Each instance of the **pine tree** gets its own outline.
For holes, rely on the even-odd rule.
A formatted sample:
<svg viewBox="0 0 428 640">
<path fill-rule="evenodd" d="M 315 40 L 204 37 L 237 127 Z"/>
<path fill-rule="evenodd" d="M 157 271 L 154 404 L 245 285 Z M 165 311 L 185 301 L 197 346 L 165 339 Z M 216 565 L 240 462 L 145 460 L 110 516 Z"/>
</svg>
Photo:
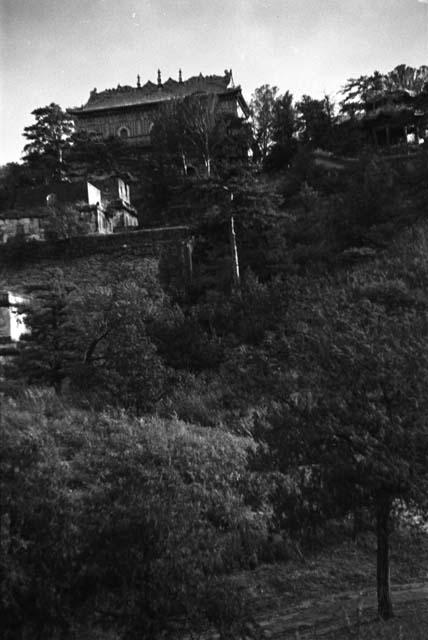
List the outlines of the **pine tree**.
<svg viewBox="0 0 428 640">
<path fill-rule="evenodd" d="M 78 340 L 75 325 L 71 319 L 71 303 L 72 293 L 75 289 L 74 285 L 66 282 L 61 271 L 56 271 L 48 283 L 40 285 L 32 291 L 30 304 L 23 306 L 20 310 L 25 316 L 25 322 L 30 332 L 22 336 L 19 345 L 18 354 L 12 366 L 12 376 L 23 376 L 29 384 L 45 384 L 53 387 L 60 394 L 64 380 L 70 375 L 79 358 Z"/>
<path fill-rule="evenodd" d="M 24 128 L 24 136 L 28 141 L 24 148 L 24 161 L 38 174 L 41 179 L 47 183 L 53 180 L 61 179 L 63 163 L 63 152 L 67 148 L 69 138 L 73 130 L 73 123 L 71 117 L 56 104 L 52 103 L 47 106 L 35 109 L 32 114 L 35 118 L 35 123 Z"/>
</svg>

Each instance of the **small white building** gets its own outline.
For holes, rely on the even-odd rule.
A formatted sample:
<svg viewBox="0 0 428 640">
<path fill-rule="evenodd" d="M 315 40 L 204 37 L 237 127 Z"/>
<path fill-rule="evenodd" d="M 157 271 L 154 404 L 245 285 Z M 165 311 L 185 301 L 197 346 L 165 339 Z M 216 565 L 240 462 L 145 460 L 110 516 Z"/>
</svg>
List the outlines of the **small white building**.
<svg viewBox="0 0 428 640">
<path fill-rule="evenodd" d="M 129 185 L 120 178 L 115 178 L 104 180 L 92 180 L 87 182 L 88 200 L 88 207 L 97 214 L 95 221 L 96 227 L 95 232 L 100 233 L 110 233 L 132 227 L 138 227 L 138 218 L 136 209 L 130 204 L 130 190 Z"/>
</svg>

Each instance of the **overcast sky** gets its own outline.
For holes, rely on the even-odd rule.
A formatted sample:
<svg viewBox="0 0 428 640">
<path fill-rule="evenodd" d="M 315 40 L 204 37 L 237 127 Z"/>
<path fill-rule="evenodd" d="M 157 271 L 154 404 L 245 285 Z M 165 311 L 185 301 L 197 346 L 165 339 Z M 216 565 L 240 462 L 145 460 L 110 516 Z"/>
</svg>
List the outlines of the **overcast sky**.
<svg viewBox="0 0 428 640">
<path fill-rule="evenodd" d="M 32 122 L 31 110 L 54 101 L 64 107 L 79 106 L 88 99 L 90 90 L 110 88 L 122 84 L 135 84 L 138 72 L 143 83 L 148 79 L 156 81 L 157 68 L 161 69 L 164 81 L 170 76 L 178 79 L 178 68 L 183 68 L 183 78 L 197 74 L 220 74 L 232 67 L 235 84 L 241 84 L 247 101 L 256 87 L 266 83 L 278 86 L 282 92 L 289 89 L 297 99 L 304 93 L 318 97 L 326 92 L 333 96 L 348 78 L 376 70 L 386 72 L 402 62 L 415 67 L 428 63 L 428 0 L 0 0 L 1 13 L 0 18 L 0 164 L 20 159 L 24 140 L 21 135 L 24 127 Z"/>
</svg>

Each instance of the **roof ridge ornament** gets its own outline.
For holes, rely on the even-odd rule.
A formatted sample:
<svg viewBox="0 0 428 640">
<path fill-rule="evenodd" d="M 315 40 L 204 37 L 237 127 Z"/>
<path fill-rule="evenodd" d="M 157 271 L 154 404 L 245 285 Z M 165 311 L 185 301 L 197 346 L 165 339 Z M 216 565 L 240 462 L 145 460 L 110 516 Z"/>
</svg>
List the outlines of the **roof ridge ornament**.
<svg viewBox="0 0 428 640">
<path fill-rule="evenodd" d="M 227 88 L 235 88 L 235 85 L 233 77 L 232 69 L 226 70 L 228 69 L 225 69 L 224 74 L 224 76 L 227 81 Z"/>
<path fill-rule="evenodd" d="M 158 69 L 157 76 L 157 83 L 159 88 L 163 87 L 162 86 L 161 73 L 160 69 Z"/>
</svg>

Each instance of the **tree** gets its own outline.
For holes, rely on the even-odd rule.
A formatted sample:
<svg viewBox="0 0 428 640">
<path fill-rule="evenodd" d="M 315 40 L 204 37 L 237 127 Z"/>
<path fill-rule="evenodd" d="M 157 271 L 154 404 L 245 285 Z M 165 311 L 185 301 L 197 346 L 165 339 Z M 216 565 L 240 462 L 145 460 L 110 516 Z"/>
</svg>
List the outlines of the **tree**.
<svg viewBox="0 0 428 640">
<path fill-rule="evenodd" d="M 270 448 L 270 457 L 289 480 L 305 469 L 306 483 L 317 488 L 311 499 L 329 504 L 330 515 L 342 511 L 342 516 L 354 505 L 364 506 L 372 513 L 377 539 L 377 585 L 379 614 L 386 619 L 393 615 L 389 579 L 389 538 L 395 509 L 402 504 L 413 513 L 418 510 L 427 516 L 428 500 L 428 403 L 426 392 L 428 381 L 428 329 L 426 321 L 427 299 L 402 280 L 390 279 L 381 273 L 367 283 L 367 274 L 354 275 L 354 285 L 304 287 L 290 306 L 288 337 L 274 344 L 276 351 L 286 355 L 287 369 L 277 384 L 282 385 L 283 407 L 263 434 Z M 416 279 L 426 281 L 426 273 L 409 274 L 409 282 Z M 332 505 L 332 497 L 341 500 L 341 505 Z"/>
<path fill-rule="evenodd" d="M 60 270 L 56 270 L 51 273 L 51 278 L 48 284 L 41 284 L 33 289 L 31 303 L 22 306 L 21 311 L 25 316 L 25 323 L 31 332 L 23 335 L 20 342 L 18 353 L 9 373 L 13 376 L 23 375 L 29 384 L 44 384 L 54 387 L 56 392 L 60 393 L 65 379 L 70 376 L 78 358 L 78 339 L 76 330 L 71 320 L 72 310 L 71 304 L 72 294 L 76 287 L 65 280 Z"/>
<path fill-rule="evenodd" d="M 283 95 L 277 97 L 274 103 L 272 129 L 272 146 L 269 152 L 266 165 L 270 168 L 276 169 L 288 164 L 296 151 L 297 145 L 297 141 L 295 137 L 296 129 L 296 115 L 293 103 L 293 95 L 288 91 Z"/>
<path fill-rule="evenodd" d="M 400 227 L 401 195 L 397 185 L 396 174 L 389 163 L 385 162 L 381 156 L 367 154 L 361 156 L 360 161 L 354 164 L 352 171 L 347 176 L 341 180 L 342 193 L 332 202 L 330 213 L 330 230 L 331 236 L 340 248 L 384 245 L 387 238 L 395 234 Z"/>
<path fill-rule="evenodd" d="M 273 114 L 272 138 L 275 143 L 284 146 L 290 143 L 295 131 L 295 113 L 293 107 L 293 96 L 288 90 L 285 94 L 280 96 L 275 100 Z"/>
<path fill-rule="evenodd" d="M 23 378 L 27 383 L 52 386 L 57 393 L 61 392 L 66 381 L 74 389 L 95 394 L 106 404 L 114 404 L 140 412 L 149 407 L 161 397 L 168 385 L 174 381 L 174 376 L 164 364 L 146 328 L 163 307 L 168 307 L 169 300 L 160 287 L 154 261 L 144 261 L 139 269 L 134 266 L 131 276 L 127 265 L 110 273 L 108 282 L 98 282 L 78 287 L 66 279 L 60 270 L 50 273 L 50 280 L 33 288 L 31 302 L 22 309 L 29 332 L 19 343 L 18 354 L 9 372 L 10 377 Z"/>
<path fill-rule="evenodd" d="M 67 148 L 70 136 L 73 130 L 73 122 L 70 116 L 55 103 L 36 109 L 31 113 L 35 118 L 35 123 L 24 128 L 24 137 L 29 141 L 24 147 L 24 161 L 46 182 L 55 179 L 60 179 L 62 174 L 63 152 Z"/>
<path fill-rule="evenodd" d="M 317 100 L 305 94 L 300 101 L 296 105 L 297 116 L 296 116 L 298 136 L 299 140 L 304 144 L 314 148 L 320 148 L 329 149 L 332 143 L 332 139 L 334 120 L 333 106 L 328 96 L 326 96 L 321 100 Z"/>
<path fill-rule="evenodd" d="M 223 132 L 219 132 L 220 123 L 217 112 L 218 102 L 218 96 L 214 94 L 209 94 L 208 96 L 194 97 L 187 97 L 180 105 L 181 115 L 184 127 L 184 134 L 190 146 L 198 156 L 202 158 L 205 168 L 207 177 L 211 176 L 211 169 L 213 150 L 220 137 L 222 137 Z M 220 134 L 216 141 L 216 134 Z"/>
<path fill-rule="evenodd" d="M 167 105 L 159 114 L 154 124 L 151 134 L 155 160 L 162 177 L 167 175 L 171 168 L 187 174 L 203 165 L 206 178 L 211 177 L 214 169 L 217 174 L 230 166 L 235 168 L 247 160 L 247 156 L 251 143 L 251 133 L 248 125 L 235 115 L 221 112 L 216 94 L 190 96 Z"/>
<path fill-rule="evenodd" d="M 27 166 L 12 162 L 0 167 L 0 209 L 12 209 L 15 207 L 16 199 L 20 189 L 33 184 L 33 177 Z"/>
<path fill-rule="evenodd" d="M 88 287 L 75 310 L 76 323 L 81 331 L 83 347 L 82 367 L 79 375 L 72 380 L 73 385 L 92 389 L 109 403 L 115 404 L 140 413 L 146 410 L 162 397 L 169 385 L 174 383 L 174 375 L 165 365 L 156 347 L 149 334 L 148 327 L 161 312 L 168 309 L 169 300 L 160 287 L 155 269 L 157 265 L 151 261 L 147 261 L 138 268 L 134 266 L 132 276 L 126 267 L 112 275 L 112 282 L 102 286 Z"/>
<path fill-rule="evenodd" d="M 122 168 L 129 156 L 129 145 L 119 137 L 113 136 L 107 139 L 96 138 L 90 135 L 85 131 L 75 131 L 70 136 L 64 149 L 64 163 L 66 168 L 67 176 L 73 177 L 73 173 L 80 177 L 84 173 L 100 173 L 117 172 Z"/>
<path fill-rule="evenodd" d="M 183 173 L 187 174 L 193 164 L 204 166 L 206 177 L 211 177 L 214 166 L 218 171 L 221 164 L 230 162 L 235 163 L 247 157 L 247 152 L 250 145 L 250 136 L 248 128 L 242 120 L 230 114 L 222 113 L 219 107 L 218 96 L 214 94 L 190 96 L 167 105 L 160 113 L 155 122 L 151 135 L 155 154 L 163 171 L 169 166 L 180 167 Z"/>
<path fill-rule="evenodd" d="M 218 134 L 218 140 L 215 146 L 213 155 L 216 173 L 225 180 L 244 175 L 248 169 L 248 161 L 249 151 L 252 147 L 254 143 L 252 129 L 250 123 L 235 115 L 234 114 L 221 114 L 220 118 Z"/>
<path fill-rule="evenodd" d="M 275 105 L 278 89 L 276 86 L 272 86 L 266 84 L 259 87 L 255 90 L 250 103 L 251 114 L 252 114 L 254 138 L 257 146 L 261 161 L 264 162 L 273 143 L 273 138 L 275 115 Z"/>
<path fill-rule="evenodd" d="M 155 161 L 156 161 L 163 174 L 169 166 L 180 169 L 182 173 L 186 173 L 187 167 L 187 163 L 185 143 L 185 133 L 184 122 L 182 116 L 182 110 L 177 101 L 173 101 L 159 110 L 157 117 L 155 119 L 150 135 L 153 147 Z"/>
<path fill-rule="evenodd" d="M 400 64 L 384 76 L 384 79 L 387 91 L 406 90 L 417 94 L 422 92 L 427 87 L 428 79 L 428 66 L 424 65 L 418 68 L 415 68 L 404 64 Z"/>
<path fill-rule="evenodd" d="M 363 75 L 356 78 L 352 78 L 348 79 L 345 85 L 342 89 L 342 93 L 345 97 L 341 104 L 341 111 L 352 116 L 366 110 L 371 97 L 378 94 L 384 90 L 384 76 L 378 71 L 374 71 L 372 75 Z"/>
</svg>

